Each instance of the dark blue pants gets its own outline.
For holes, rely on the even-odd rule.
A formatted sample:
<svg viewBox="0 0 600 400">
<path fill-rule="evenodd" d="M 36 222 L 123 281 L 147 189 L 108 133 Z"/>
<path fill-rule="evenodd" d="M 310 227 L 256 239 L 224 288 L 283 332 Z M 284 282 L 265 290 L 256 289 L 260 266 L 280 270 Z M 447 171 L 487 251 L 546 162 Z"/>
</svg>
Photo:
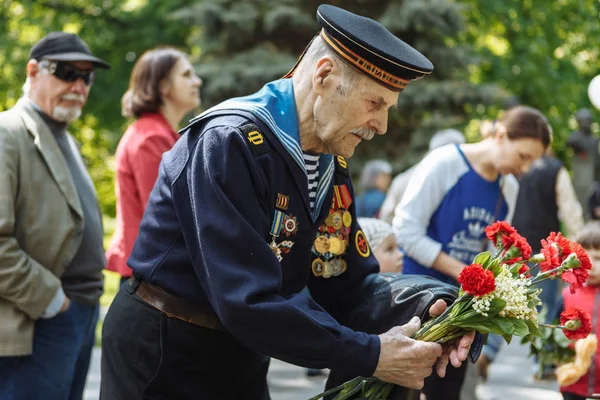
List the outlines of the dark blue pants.
<svg viewBox="0 0 600 400">
<path fill-rule="evenodd" d="M 120 289 L 105 318 L 103 326 L 100 400 L 132 400 L 136 399 L 153 400 L 243 400 L 270 400 L 266 378 L 270 359 L 247 348 L 228 332 L 217 331 L 188 323 L 176 318 L 170 317 L 148 304 L 137 295 L 129 284 L 124 284 Z"/>
<path fill-rule="evenodd" d="M 0 400 L 81 400 L 82 398 L 93 346 L 95 341 L 95 329 L 98 318 L 99 307 L 85 305 L 72 301 L 68 310 L 50 319 L 39 319 L 35 324 L 33 354 L 29 356 L 9 357 L 0 357 Z"/>
</svg>

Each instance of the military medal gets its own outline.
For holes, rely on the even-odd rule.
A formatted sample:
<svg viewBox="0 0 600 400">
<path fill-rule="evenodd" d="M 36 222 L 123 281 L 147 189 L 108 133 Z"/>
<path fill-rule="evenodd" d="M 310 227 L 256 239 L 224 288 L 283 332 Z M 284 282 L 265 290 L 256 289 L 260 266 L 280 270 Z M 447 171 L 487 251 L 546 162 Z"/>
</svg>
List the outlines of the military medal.
<svg viewBox="0 0 600 400">
<path fill-rule="evenodd" d="M 292 236 L 296 234 L 298 230 L 298 225 L 297 218 L 292 216 L 291 214 L 289 215 L 284 215 L 283 222 L 284 233 L 287 237 Z"/>
<path fill-rule="evenodd" d="M 324 266 L 323 275 L 322 273 L 323 278 L 330 278 L 333 274 L 333 268 L 330 262 L 329 261 L 325 261 L 327 262 L 324 262 Z"/>
<path fill-rule="evenodd" d="M 335 237 L 330 237 L 329 240 L 329 252 L 330 252 L 335 255 L 341 255 L 345 249 L 345 247 L 343 243 L 339 238 Z"/>
<path fill-rule="evenodd" d="M 342 259 L 335 259 L 331 261 L 330 262 L 332 266 L 332 274 L 334 277 L 342 274 L 346 271 L 347 265 L 347 263 Z"/>
<path fill-rule="evenodd" d="M 314 275 L 318 277 L 323 275 L 325 267 L 325 263 L 322 259 L 318 258 L 317 258 L 313 261 L 312 266 L 312 271 Z"/>
<path fill-rule="evenodd" d="M 275 209 L 275 212 L 270 232 L 272 239 L 269 246 L 280 262 L 283 260 L 283 254 L 287 254 L 291 249 L 294 243 L 288 240 L 283 241 L 277 245 L 276 240 L 283 228 L 286 237 L 296 233 L 298 225 L 294 217 L 288 216 L 281 211 Z M 286 222 L 292 221 L 289 227 L 285 226 L 284 220 Z"/>
<path fill-rule="evenodd" d="M 314 242 L 313 253 L 319 257 L 313 261 L 312 269 L 315 276 L 326 278 L 343 274 L 347 268 L 347 264 L 342 258 L 348 249 L 350 236 L 350 228 L 352 224 L 352 218 L 351 214 L 348 210 L 352 202 L 349 189 L 346 185 L 334 185 L 334 193 L 330 212 L 319 228 L 319 232 Z"/>
<path fill-rule="evenodd" d="M 343 223 L 345 227 L 350 227 L 352 223 L 352 217 L 350 213 L 351 212 L 345 211 L 342 218 L 343 219 Z"/>
<path fill-rule="evenodd" d="M 343 222 L 342 221 L 342 217 L 340 213 L 339 212 L 335 212 L 332 214 L 332 227 L 337 230 L 339 230 L 342 226 Z"/>
<path fill-rule="evenodd" d="M 322 236 L 317 236 L 314 243 L 314 247 L 316 251 L 320 254 L 324 254 L 328 252 L 329 250 L 329 240 L 330 239 L 325 236 L 321 235 Z"/>
</svg>

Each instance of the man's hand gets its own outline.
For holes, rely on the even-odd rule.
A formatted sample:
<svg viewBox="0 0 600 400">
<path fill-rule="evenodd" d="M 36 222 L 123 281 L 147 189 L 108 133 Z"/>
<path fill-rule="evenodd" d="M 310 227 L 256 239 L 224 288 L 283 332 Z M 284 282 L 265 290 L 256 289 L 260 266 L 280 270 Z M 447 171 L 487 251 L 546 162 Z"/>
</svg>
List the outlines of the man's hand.
<svg viewBox="0 0 600 400">
<path fill-rule="evenodd" d="M 420 327 L 420 321 L 418 317 L 414 317 L 410 322 L 402 326 L 395 327 L 380 335 L 381 349 L 378 364 L 374 376 L 383 381 L 394 383 L 408 388 L 421 389 L 424 384 L 424 379 L 432 373 L 432 368 L 436 361 L 442 354 L 442 345 L 409 339 Z"/>
<path fill-rule="evenodd" d="M 70 300 L 66 295 L 63 304 L 60 309 L 59 313 L 63 313 L 64 312 L 69 308 L 70 304 Z"/>
<path fill-rule="evenodd" d="M 454 340 L 444 344 L 443 353 L 437 361 L 436 366 L 437 373 L 442 379 L 445 375 L 447 366 L 449 361 L 453 366 L 457 368 L 461 366 L 463 361 L 467 358 L 472 343 L 475 337 L 475 332 L 473 331 L 461 337 L 460 340 Z M 440 316 L 447 308 L 446 304 L 442 299 L 438 300 L 430 307 L 429 312 L 432 317 Z"/>
</svg>

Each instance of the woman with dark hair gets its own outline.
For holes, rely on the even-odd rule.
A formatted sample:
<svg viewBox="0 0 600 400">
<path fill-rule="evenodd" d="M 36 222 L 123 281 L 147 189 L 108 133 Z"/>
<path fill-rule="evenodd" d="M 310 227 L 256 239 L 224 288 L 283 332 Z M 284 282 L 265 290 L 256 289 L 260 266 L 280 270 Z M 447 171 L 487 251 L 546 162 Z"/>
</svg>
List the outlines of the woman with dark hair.
<svg viewBox="0 0 600 400">
<path fill-rule="evenodd" d="M 107 269 L 121 274 L 123 282 L 131 276 L 131 270 L 127 265 L 127 261 L 138 233 L 138 227 L 150 194 L 157 178 L 159 165 L 163 154 L 173 146 L 178 138 L 177 132 L 179 124 L 185 115 L 200 106 L 199 89 L 202 83 L 184 53 L 171 47 L 162 47 L 146 51 L 135 64 L 130 78 L 129 87 L 122 99 L 122 115 L 137 119 L 129 127 L 119 142 L 116 154 L 116 182 L 117 214 L 116 229 L 106 254 L 107 260 Z"/>
<path fill-rule="evenodd" d="M 442 147 L 430 153 L 419 165 L 412 176 L 401 202 L 396 209 L 393 225 L 399 247 L 405 251 L 403 273 L 433 276 L 445 282 L 458 286 L 457 277 L 464 267 L 472 262 L 475 256 L 488 246 L 484 228 L 498 220 L 511 221 L 518 193 L 518 183 L 515 176 L 526 172 L 533 161 L 541 157 L 551 141 L 551 128 L 542 113 L 530 107 L 516 106 L 503 113 L 498 120 L 485 126 L 482 132 L 483 140 L 475 143 Z M 428 398 L 458 400 L 467 363 L 458 370 L 449 368 L 443 381 L 439 382 L 433 375 L 426 381 L 425 392 Z"/>
</svg>

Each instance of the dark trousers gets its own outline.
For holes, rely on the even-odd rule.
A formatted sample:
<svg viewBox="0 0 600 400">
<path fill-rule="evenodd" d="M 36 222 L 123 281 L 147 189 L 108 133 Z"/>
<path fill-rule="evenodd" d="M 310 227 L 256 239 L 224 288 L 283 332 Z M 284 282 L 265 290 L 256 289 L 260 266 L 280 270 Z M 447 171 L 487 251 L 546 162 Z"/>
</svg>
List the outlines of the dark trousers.
<svg viewBox="0 0 600 400">
<path fill-rule="evenodd" d="M 586 400 L 586 397 L 584 397 L 571 393 L 567 392 L 563 392 L 561 393 L 562 395 L 564 400 Z"/>
<path fill-rule="evenodd" d="M 169 317 L 145 302 L 134 293 L 130 285 L 124 284 L 113 302 L 104 321 L 102 337 L 101 387 L 100 400 L 133 400 L 137 399 L 152 400 L 218 400 L 238 399 L 259 400 L 270 400 L 266 378 L 270 359 L 244 346 L 229 333 L 202 327 Z"/>
<path fill-rule="evenodd" d="M 0 357 L 0 400 L 78 400 L 82 399 L 93 346 L 95 341 L 95 330 L 99 312 L 98 304 L 91 306 L 72 301 L 70 307 L 64 312 L 50 319 L 38 319 L 35 323 L 32 355 L 15 357 Z"/>
</svg>

